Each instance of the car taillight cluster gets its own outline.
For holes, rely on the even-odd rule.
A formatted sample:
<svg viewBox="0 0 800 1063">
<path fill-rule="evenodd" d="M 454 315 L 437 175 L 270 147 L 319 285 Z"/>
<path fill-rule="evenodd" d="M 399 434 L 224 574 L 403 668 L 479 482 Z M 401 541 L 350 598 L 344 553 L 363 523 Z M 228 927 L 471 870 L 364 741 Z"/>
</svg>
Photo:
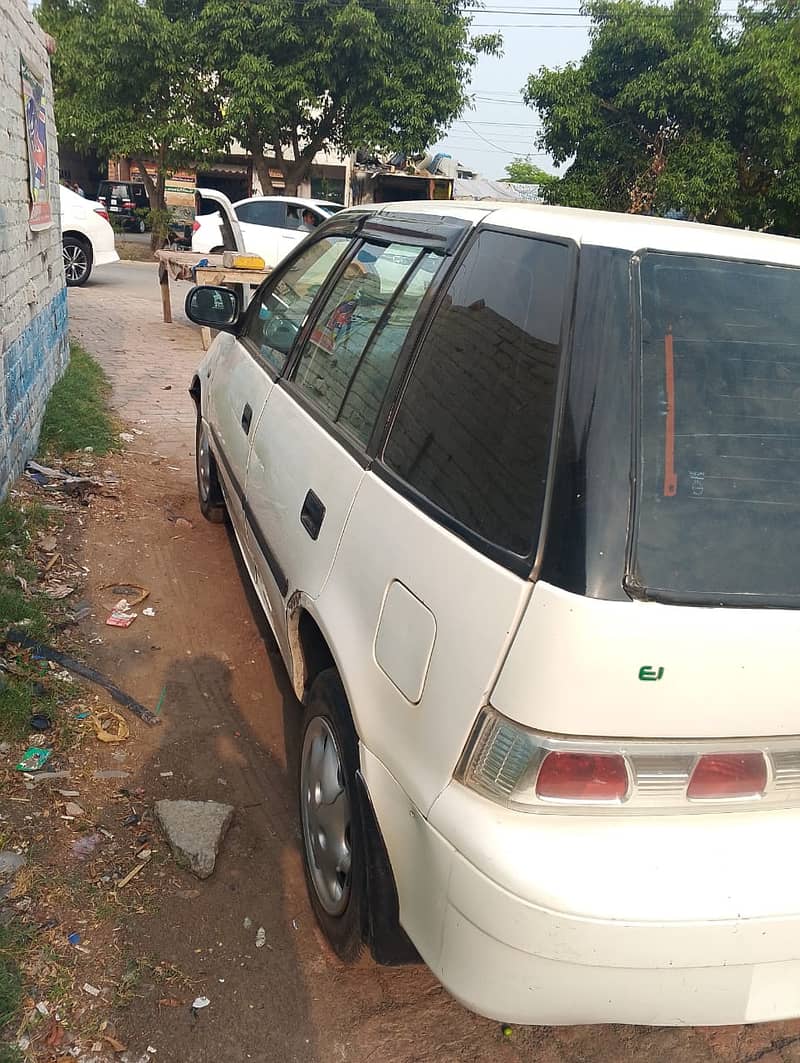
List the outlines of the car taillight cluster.
<svg viewBox="0 0 800 1063">
<path fill-rule="evenodd" d="M 192 226 L 192 230 L 193 232 L 197 232 L 201 227 L 199 222 L 198 222 L 196 218 L 193 222 Z"/>
<path fill-rule="evenodd" d="M 800 738 L 765 740 L 763 750 L 746 749 L 744 740 L 698 741 L 584 739 L 542 734 L 521 725 L 488 708 L 482 712 L 456 775 L 467 786 L 508 806 L 553 811 L 556 806 L 613 810 L 619 806 L 669 810 L 752 801 L 778 804 L 800 800 Z"/>
<path fill-rule="evenodd" d="M 130 209 L 130 210 L 134 209 L 135 205 L 132 201 L 126 200 L 123 203 L 123 209 Z"/>
<path fill-rule="evenodd" d="M 95 213 L 96 213 L 105 220 L 108 221 L 110 220 L 107 210 L 100 208 L 95 208 Z"/>
</svg>

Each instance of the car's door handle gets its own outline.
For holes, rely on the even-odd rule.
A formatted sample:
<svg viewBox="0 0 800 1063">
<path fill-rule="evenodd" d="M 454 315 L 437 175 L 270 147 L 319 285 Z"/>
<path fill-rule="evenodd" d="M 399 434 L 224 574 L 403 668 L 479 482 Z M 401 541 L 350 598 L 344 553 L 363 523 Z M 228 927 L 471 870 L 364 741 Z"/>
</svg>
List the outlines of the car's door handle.
<svg viewBox="0 0 800 1063">
<path fill-rule="evenodd" d="M 301 523 L 311 538 L 311 540 L 317 541 L 326 512 L 325 506 L 313 490 L 309 490 L 304 501 L 300 516 Z"/>
<path fill-rule="evenodd" d="M 249 432 L 252 420 L 252 409 L 249 403 L 246 403 L 243 409 L 241 420 L 241 425 L 246 434 L 249 434 Z"/>
</svg>

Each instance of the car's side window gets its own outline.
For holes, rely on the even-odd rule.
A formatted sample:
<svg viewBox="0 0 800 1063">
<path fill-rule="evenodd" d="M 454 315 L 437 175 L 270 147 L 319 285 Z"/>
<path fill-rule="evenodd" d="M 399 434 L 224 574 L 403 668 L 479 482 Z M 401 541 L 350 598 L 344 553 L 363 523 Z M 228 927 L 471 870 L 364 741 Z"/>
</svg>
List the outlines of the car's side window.
<svg viewBox="0 0 800 1063">
<path fill-rule="evenodd" d="M 281 227 L 285 226 L 286 207 L 283 203 L 267 199 L 241 204 L 235 208 L 235 212 L 240 222 L 256 224 L 264 226 Z"/>
<path fill-rule="evenodd" d="M 565 303 L 569 286 L 571 254 L 567 246 L 546 240 L 486 230 L 479 234 L 454 277 L 427 334 L 411 372 L 383 453 L 386 465 L 458 523 L 490 543 L 525 558 L 535 550 L 543 506 Z"/>
<path fill-rule="evenodd" d="M 362 445 L 366 445 L 379 412 L 385 391 L 409 328 L 441 257 L 412 246 L 396 244 L 385 246 L 366 242 L 348 265 L 319 313 L 299 358 L 295 373 L 295 382 L 305 395 L 328 419 L 344 428 Z"/>
<path fill-rule="evenodd" d="M 250 343 L 269 366 L 277 372 L 281 372 L 308 310 L 321 285 L 351 242 L 349 236 L 333 235 L 316 241 L 274 279 L 269 277 L 254 296 L 243 338 Z"/>
</svg>

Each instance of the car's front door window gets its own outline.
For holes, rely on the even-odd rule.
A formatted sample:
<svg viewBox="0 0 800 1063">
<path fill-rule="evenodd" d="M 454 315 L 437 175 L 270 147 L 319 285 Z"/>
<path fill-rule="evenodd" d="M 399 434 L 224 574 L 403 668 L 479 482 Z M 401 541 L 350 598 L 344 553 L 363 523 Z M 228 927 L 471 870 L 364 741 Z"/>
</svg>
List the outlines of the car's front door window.
<svg viewBox="0 0 800 1063">
<path fill-rule="evenodd" d="M 315 295 L 350 243 L 349 236 L 333 235 L 316 241 L 274 279 L 268 279 L 254 298 L 244 336 L 264 361 L 276 372 L 282 371 L 289 353 Z"/>
</svg>

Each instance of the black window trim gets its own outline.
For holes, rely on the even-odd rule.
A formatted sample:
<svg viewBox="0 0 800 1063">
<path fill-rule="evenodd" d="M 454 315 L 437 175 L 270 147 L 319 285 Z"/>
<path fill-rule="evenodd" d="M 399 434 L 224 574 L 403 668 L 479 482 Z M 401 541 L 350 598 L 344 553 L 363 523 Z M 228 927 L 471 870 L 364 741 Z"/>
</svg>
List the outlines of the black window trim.
<svg viewBox="0 0 800 1063">
<path fill-rule="evenodd" d="M 389 417 L 385 421 L 371 470 L 381 480 L 431 518 L 488 558 L 523 578 L 536 581 L 543 560 L 553 489 L 553 482 L 567 390 L 575 316 L 575 303 L 579 262 L 579 247 L 575 240 L 555 234 L 508 227 L 479 222 L 473 229 L 437 289 L 433 306 L 427 309 L 423 327 L 415 338 L 413 350 L 404 367 Z M 567 296 L 564 301 L 559 339 L 558 370 L 555 392 L 555 405 L 549 443 L 545 491 L 538 537 L 528 554 L 521 556 L 484 538 L 418 491 L 385 463 L 383 454 L 409 379 L 434 320 L 440 309 L 451 280 L 483 232 L 491 232 L 558 244 L 567 248 L 570 257 L 567 279 Z"/>
</svg>

